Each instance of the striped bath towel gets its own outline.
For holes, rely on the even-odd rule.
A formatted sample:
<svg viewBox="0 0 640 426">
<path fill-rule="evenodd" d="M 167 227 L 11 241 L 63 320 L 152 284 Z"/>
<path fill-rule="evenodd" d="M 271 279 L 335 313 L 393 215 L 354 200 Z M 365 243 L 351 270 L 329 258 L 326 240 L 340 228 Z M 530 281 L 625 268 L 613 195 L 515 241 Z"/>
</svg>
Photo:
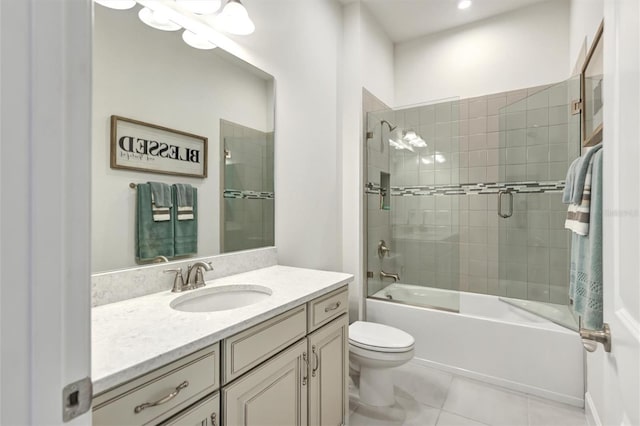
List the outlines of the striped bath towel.
<svg viewBox="0 0 640 426">
<path fill-rule="evenodd" d="M 589 234 L 590 213 L 591 195 L 591 181 L 592 175 L 593 155 L 590 159 L 584 181 L 584 185 L 582 193 L 582 197 L 579 204 L 569 204 L 566 221 L 565 222 L 565 228 L 570 230 L 579 235 L 585 236 Z"/>
<path fill-rule="evenodd" d="M 563 202 L 569 204 L 566 221 L 565 222 L 565 228 L 574 232 L 575 234 L 585 236 L 589 234 L 589 230 L 591 203 L 591 186 L 593 162 L 593 155 L 602 148 L 602 143 L 590 149 L 589 151 L 572 163 L 567 174 L 566 185 L 563 195 Z"/>
</svg>

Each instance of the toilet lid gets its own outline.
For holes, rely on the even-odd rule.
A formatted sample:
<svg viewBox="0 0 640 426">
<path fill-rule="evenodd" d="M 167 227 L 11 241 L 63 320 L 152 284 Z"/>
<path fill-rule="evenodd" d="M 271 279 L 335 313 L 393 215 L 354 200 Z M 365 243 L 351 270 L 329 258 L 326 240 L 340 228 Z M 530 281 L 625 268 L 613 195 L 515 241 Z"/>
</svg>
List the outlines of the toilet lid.
<svg viewBox="0 0 640 426">
<path fill-rule="evenodd" d="M 408 350 L 413 347 L 415 340 L 410 334 L 396 328 L 381 324 L 361 321 L 356 321 L 349 326 L 349 342 L 355 346 L 380 352 L 400 352 Z"/>
</svg>

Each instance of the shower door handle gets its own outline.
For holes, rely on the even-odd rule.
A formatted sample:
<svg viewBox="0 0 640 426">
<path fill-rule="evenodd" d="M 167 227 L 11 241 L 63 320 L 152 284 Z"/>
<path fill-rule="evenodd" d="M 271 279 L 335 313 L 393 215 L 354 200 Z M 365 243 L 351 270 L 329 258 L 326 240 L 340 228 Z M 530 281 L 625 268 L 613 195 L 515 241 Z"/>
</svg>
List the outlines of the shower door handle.
<svg viewBox="0 0 640 426">
<path fill-rule="evenodd" d="M 513 193 L 510 191 L 499 191 L 498 194 L 498 200 L 497 211 L 498 215 L 502 218 L 508 218 L 512 216 L 513 212 Z M 508 211 L 506 214 L 502 212 L 502 198 L 504 195 L 508 195 L 509 199 L 508 200 Z"/>
</svg>

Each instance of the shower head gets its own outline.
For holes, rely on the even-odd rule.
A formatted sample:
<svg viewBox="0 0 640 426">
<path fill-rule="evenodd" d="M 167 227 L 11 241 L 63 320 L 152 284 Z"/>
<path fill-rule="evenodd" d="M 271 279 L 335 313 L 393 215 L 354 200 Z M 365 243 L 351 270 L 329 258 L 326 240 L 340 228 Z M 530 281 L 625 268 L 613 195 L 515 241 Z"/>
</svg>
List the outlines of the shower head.
<svg viewBox="0 0 640 426">
<path fill-rule="evenodd" d="M 392 131 L 396 129 L 397 127 L 396 125 L 392 125 L 391 123 L 386 120 L 381 120 L 381 125 L 385 124 L 389 127 L 389 131 Z"/>
</svg>

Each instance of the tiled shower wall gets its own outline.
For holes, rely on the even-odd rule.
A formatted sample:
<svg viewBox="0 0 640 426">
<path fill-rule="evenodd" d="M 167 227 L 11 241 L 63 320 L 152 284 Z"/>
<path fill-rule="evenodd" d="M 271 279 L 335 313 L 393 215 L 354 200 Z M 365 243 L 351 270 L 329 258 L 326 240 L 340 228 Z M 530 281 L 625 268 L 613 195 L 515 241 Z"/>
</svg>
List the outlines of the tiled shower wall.
<svg viewBox="0 0 640 426">
<path fill-rule="evenodd" d="M 572 81 L 556 85 L 531 88 L 469 99 L 444 101 L 436 104 L 370 116 L 369 126 L 374 128 L 383 115 L 400 129 L 416 131 L 428 143 L 426 148 L 416 148 L 414 152 L 390 149 L 389 145 L 379 144 L 390 152 L 391 185 L 395 194 L 391 199 L 392 246 L 396 271 L 406 283 L 566 304 L 568 280 L 568 233 L 563 229 L 565 206 L 561 204 L 559 190 L 562 186 L 568 165 L 578 155 L 579 137 L 579 118 L 569 115 L 569 102 L 578 86 Z M 491 195 L 479 194 L 463 184 L 490 184 L 498 182 L 515 188 L 513 217 L 501 219 L 497 213 L 497 189 L 486 189 Z M 378 170 L 369 168 L 369 182 L 379 182 Z M 368 195 L 370 214 L 376 205 L 373 194 Z M 369 141 L 369 152 L 378 145 L 377 141 Z M 435 191 L 447 192 L 451 195 L 429 195 Z M 383 132 L 383 140 L 395 135 Z M 543 182 L 542 187 L 535 187 L 531 182 Z"/>
<path fill-rule="evenodd" d="M 221 139 L 224 143 L 224 148 L 230 157 L 225 159 L 225 165 L 223 183 L 224 199 L 222 252 L 228 252 L 270 246 L 274 246 L 274 140 L 272 132 L 266 133 L 225 120 L 221 120 Z"/>
</svg>

